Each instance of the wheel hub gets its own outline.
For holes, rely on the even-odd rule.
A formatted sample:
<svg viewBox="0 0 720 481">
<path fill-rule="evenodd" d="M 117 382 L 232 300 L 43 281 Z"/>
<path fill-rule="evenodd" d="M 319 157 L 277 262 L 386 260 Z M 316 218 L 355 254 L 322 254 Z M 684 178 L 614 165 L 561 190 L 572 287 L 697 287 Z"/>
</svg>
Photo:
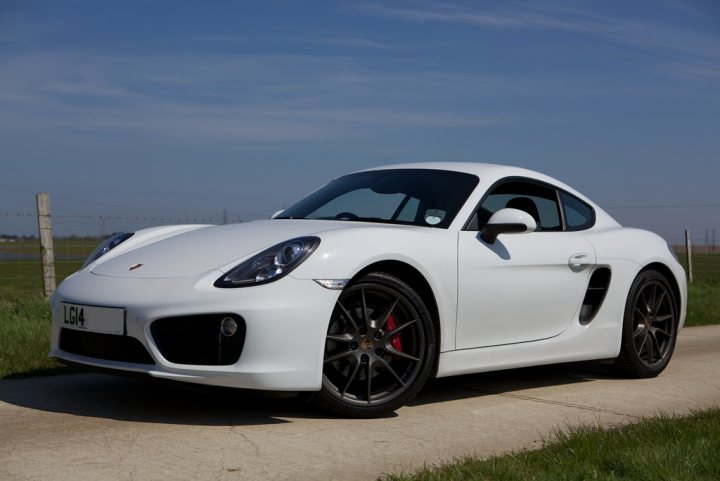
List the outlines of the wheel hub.
<svg viewBox="0 0 720 481">
<path fill-rule="evenodd" d="M 339 299 L 328 331 L 325 356 L 323 386 L 329 388 L 330 394 L 346 404 L 362 406 L 382 405 L 402 395 L 412 384 L 424 366 L 423 361 L 425 353 L 425 333 L 420 316 L 411 303 L 396 291 L 386 286 L 361 284 L 348 288 Z"/>
<path fill-rule="evenodd" d="M 669 349 L 672 345 L 675 326 L 675 316 L 670 293 L 667 287 L 658 281 L 651 281 L 641 286 L 636 295 L 634 310 L 636 314 L 635 320 L 636 324 L 633 333 L 633 342 L 637 358 L 646 366 L 654 366 L 663 362 Z"/>
</svg>

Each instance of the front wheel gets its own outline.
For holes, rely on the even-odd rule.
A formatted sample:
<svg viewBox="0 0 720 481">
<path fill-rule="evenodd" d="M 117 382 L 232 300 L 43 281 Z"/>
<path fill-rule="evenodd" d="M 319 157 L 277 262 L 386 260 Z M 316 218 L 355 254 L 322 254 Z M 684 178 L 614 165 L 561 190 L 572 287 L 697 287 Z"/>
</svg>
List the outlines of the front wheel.
<svg viewBox="0 0 720 481">
<path fill-rule="evenodd" d="M 656 376 L 662 372 L 669 362 L 675 347 L 678 322 L 678 308 L 673 292 L 664 276 L 657 271 L 649 270 L 640 273 L 634 281 L 629 291 L 624 314 L 622 342 L 620 354 L 614 365 L 621 373 L 634 377 L 646 378 Z"/>
<path fill-rule="evenodd" d="M 351 417 L 377 417 L 395 410 L 413 398 L 426 381 L 433 364 L 435 353 L 435 335 L 429 311 L 417 293 L 405 282 L 391 275 L 377 272 L 367 275 L 344 290 L 338 300 L 331 316 L 325 344 L 322 389 L 314 398 L 317 404 L 339 415 Z"/>
</svg>

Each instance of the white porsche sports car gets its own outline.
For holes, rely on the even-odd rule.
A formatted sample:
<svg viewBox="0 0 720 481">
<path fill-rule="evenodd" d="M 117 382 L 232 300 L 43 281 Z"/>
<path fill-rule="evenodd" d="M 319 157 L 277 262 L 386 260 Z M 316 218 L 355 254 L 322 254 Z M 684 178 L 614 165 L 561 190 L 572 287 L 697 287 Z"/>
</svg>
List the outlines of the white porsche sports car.
<svg viewBox="0 0 720 481">
<path fill-rule="evenodd" d="M 315 402 L 342 416 L 369 417 L 391 412 L 414 397 L 429 376 L 438 377 L 560 362 L 602 359 L 629 377 L 656 377 L 668 364 L 685 317 L 687 297 L 685 273 L 663 238 L 646 231 L 622 227 L 597 205 L 565 184 L 541 174 L 520 168 L 476 163 L 429 163 L 388 166 L 341 176 L 268 220 L 221 226 L 193 225 L 157 227 L 113 236 L 98 247 L 81 270 L 64 280 L 53 297 L 52 355 L 65 362 L 194 383 L 276 391 L 314 391 Z"/>
</svg>

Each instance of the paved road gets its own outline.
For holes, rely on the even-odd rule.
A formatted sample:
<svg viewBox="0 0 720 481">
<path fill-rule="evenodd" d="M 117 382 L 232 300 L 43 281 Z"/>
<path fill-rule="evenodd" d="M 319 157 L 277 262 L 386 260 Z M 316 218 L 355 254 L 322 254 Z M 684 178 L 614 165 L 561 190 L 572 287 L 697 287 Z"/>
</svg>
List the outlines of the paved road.
<svg viewBox="0 0 720 481">
<path fill-rule="evenodd" d="M 486 455 L 535 446 L 555 428 L 583 423 L 609 425 L 629 422 L 660 412 L 685 413 L 692 409 L 720 405 L 720 326 L 684 329 L 681 334 L 675 356 L 668 369 L 658 379 L 632 380 L 608 378 L 588 366 L 555 366 L 458 377 L 431 381 L 412 405 L 399 410 L 395 416 L 377 420 L 331 420 L 298 400 L 260 398 L 250 393 L 197 391 L 144 381 L 92 374 L 0 381 L 0 479 L 5 480 L 254 480 L 370 480 L 385 472 L 408 470 L 470 454 Z"/>
</svg>

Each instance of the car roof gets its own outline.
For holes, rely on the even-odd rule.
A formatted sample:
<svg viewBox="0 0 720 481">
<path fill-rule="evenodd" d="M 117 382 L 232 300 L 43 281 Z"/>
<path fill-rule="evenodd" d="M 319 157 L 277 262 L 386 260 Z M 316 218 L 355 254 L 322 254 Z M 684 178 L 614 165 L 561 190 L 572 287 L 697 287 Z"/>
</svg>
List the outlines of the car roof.
<svg viewBox="0 0 720 481">
<path fill-rule="evenodd" d="M 531 174 L 531 176 L 542 175 L 538 172 L 518 167 L 490 163 L 470 162 L 418 162 L 416 163 L 407 163 L 386 165 L 365 169 L 366 171 L 392 169 L 432 169 L 462 172 L 483 176 L 500 171 L 505 175 L 526 175 Z"/>
<path fill-rule="evenodd" d="M 430 169 L 445 170 L 463 172 L 479 175 L 500 168 L 509 168 L 514 169 L 514 167 L 491 163 L 471 162 L 415 162 L 411 163 L 402 163 L 385 165 L 364 169 L 364 171 L 394 169 Z"/>
</svg>

